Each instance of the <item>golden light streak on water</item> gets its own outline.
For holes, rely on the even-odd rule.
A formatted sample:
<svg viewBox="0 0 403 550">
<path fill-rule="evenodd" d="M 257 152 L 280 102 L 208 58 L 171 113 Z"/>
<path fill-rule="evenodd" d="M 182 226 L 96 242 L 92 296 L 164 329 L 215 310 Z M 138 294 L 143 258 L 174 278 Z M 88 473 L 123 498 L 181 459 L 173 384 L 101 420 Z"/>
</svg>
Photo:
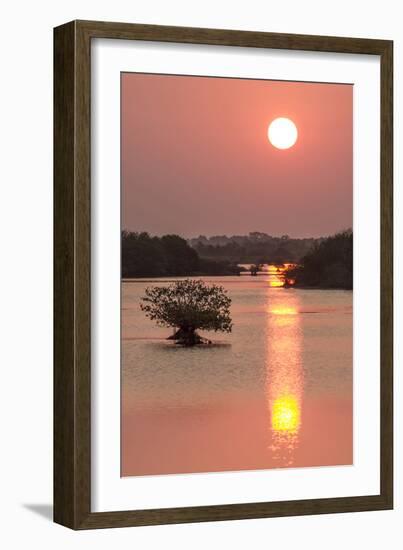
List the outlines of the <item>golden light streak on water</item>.
<svg viewBox="0 0 403 550">
<path fill-rule="evenodd" d="M 291 434 L 297 433 L 300 426 L 300 405 L 296 397 L 292 395 L 279 397 L 273 401 L 271 415 L 272 429 L 277 432 L 287 432 Z"/>
<path fill-rule="evenodd" d="M 284 286 L 284 281 L 277 278 L 275 279 L 269 279 L 269 286 L 273 288 L 279 287 L 279 288 Z"/>
<path fill-rule="evenodd" d="M 295 307 L 279 306 L 269 309 L 269 313 L 276 315 L 298 315 L 298 311 Z"/>
<path fill-rule="evenodd" d="M 281 466 L 292 466 L 299 441 L 302 419 L 303 388 L 304 380 L 301 351 L 302 347 L 302 331 L 299 310 L 299 299 L 294 291 L 270 294 L 270 302 L 268 306 L 268 337 L 266 368 L 266 392 L 269 422 L 268 427 L 271 451 L 274 459 Z"/>
</svg>

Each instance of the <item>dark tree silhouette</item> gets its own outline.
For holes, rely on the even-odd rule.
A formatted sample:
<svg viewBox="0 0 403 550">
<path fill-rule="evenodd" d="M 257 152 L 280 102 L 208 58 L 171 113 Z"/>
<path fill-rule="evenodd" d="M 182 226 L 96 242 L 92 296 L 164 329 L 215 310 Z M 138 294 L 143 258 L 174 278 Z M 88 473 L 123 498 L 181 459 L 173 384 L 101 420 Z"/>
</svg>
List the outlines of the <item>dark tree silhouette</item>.
<svg viewBox="0 0 403 550">
<path fill-rule="evenodd" d="M 199 258 L 197 252 L 187 244 L 186 240 L 177 235 L 169 234 L 160 238 L 160 242 L 164 253 L 165 259 L 166 271 L 171 275 L 176 276 L 185 275 L 197 271 L 199 266 Z"/>
<path fill-rule="evenodd" d="M 141 233 L 122 231 L 122 278 L 151 277 L 205 275 L 213 274 L 218 275 L 239 275 L 240 269 L 235 262 L 220 260 L 201 259 L 195 249 L 190 246 L 186 240 L 177 235 L 165 235 L 161 237 L 154 237 L 145 232 Z"/>
<path fill-rule="evenodd" d="M 214 285 L 208 285 L 202 281 L 186 279 L 181 281 L 177 281 L 167 286 L 155 286 L 146 288 L 145 295 L 142 299 L 140 307 L 150 319 L 156 321 L 157 325 L 177 328 L 176 332 L 169 338 L 184 346 L 192 346 L 207 342 L 196 331 L 198 330 L 232 332 L 232 321 L 230 315 L 230 309 L 231 300 L 222 286 Z"/>
<path fill-rule="evenodd" d="M 336 288 L 350 290 L 353 288 L 353 235 L 352 230 L 346 230 L 324 239 L 313 247 L 302 259 L 300 265 L 292 267 L 284 273 L 286 281 L 293 280 L 296 286 L 319 288 Z"/>
</svg>

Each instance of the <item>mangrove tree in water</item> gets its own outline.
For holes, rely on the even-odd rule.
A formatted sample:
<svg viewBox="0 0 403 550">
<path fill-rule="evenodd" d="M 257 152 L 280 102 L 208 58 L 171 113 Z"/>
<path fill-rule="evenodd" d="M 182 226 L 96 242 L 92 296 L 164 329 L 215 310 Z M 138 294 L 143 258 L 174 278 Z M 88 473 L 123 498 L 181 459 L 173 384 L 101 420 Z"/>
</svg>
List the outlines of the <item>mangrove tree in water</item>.
<svg viewBox="0 0 403 550">
<path fill-rule="evenodd" d="M 174 327 L 177 331 L 168 338 L 174 340 L 179 344 L 186 346 L 192 346 L 209 342 L 197 334 L 197 330 L 231 332 L 232 328 L 232 321 L 230 315 L 230 308 L 231 300 L 223 287 L 213 284 L 207 284 L 201 280 L 193 280 L 187 279 L 172 283 L 166 286 L 154 286 L 146 288 L 145 295 L 141 300 L 140 306 L 148 318 L 155 321 L 157 325 L 165 327 Z"/>
</svg>

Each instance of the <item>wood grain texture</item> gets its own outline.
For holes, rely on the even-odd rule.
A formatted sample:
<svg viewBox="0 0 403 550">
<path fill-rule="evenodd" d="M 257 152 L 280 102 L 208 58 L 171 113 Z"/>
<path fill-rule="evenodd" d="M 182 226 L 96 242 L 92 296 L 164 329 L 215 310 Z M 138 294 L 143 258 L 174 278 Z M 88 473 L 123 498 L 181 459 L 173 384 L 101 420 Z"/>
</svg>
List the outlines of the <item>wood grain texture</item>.
<svg viewBox="0 0 403 550">
<path fill-rule="evenodd" d="M 73 529 L 83 529 L 256 518 L 391 509 L 393 505 L 393 322 L 393 242 L 392 238 L 393 170 L 393 42 L 382 40 L 253 32 L 83 21 L 74 21 L 56 28 L 54 32 L 54 347 L 54 521 Z M 104 38 L 299 50 L 377 55 L 381 57 L 381 303 L 381 489 L 379 495 L 324 499 L 146 510 L 91 513 L 91 288 L 90 284 L 91 250 L 90 99 L 91 38 Z"/>
<path fill-rule="evenodd" d="M 381 200 L 381 359 L 381 492 L 393 508 L 393 43 L 389 42 L 385 48 L 381 58 Z"/>
<path fill-rule="evenodd" d="M 290 34 L 233 30 L 164 26 L 93 21 L 76 21 L 77 26 L 87 35 L 93 38 L 109 38 L 135 40 L 142 40 L 230 46 L 283 49 L 313 51 L 348 53 L 374 54 L 381 55 L 390 42 L 383 40 Z"/>
<path fill-rule="evenodd" d="M 54 319 L 54 518 L 56 522 L 75 528 L 79 526 L 90 511 L 90 319 L 91 296 L 90 289 L 90 74 L 90 44 L 78 31 L 74 22 L 55 29 L 54 40 L 55 51 L 54 60 L 55 89 L 54 106 L 54 129 L 55 137 L 54 160 L 54 225 L 55 229 L 54 290 L 55 315 Z"/>
<path fill-rule="evenodd" d="M 74 525 L 75 495 L 74 489 L 75 479 L 75 435 L 74 430 L 76 415 L 74 408 L 76 387 L 74 369 L 74 243 L 74 154 L 74 25 L 69 25 L 55 32 L 54 41 L 54 520 L 68 526 Z"/>
</svg>

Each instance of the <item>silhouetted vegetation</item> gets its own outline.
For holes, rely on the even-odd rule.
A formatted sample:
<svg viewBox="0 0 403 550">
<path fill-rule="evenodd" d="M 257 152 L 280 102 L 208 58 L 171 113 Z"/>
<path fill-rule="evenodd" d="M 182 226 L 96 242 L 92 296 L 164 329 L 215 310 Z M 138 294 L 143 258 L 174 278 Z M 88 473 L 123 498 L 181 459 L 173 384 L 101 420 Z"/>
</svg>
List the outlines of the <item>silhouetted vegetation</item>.
<svg viewBox="0 0 403 550">
<path fill-rule="evenodd" d="M 353 282 L 353 239 L 351 229 L 327 238 L 309 239 L 292 239 L 286 235 L 279 237 L 273 237 L 263 233 L 254 232 L 246 236 L 220 236 L 207 238 L 202 236 L 188 241 L 177 235 L 165 235 L 161 237 L 154 237 L 145 232 L 138 233 L 122 231 L 122 278 L 195 276 L 210 275 L 214 276 L 239 275 L 243 269 L 238 264 L 251 264 L 250 275 L 257 275 L 263 263 L 279 265 L 287 263 L 298 264 L 284 272 L 286 286 L 298 286 L 318 288 L 336 288 L 351 289 Z"/>
<path fill-rule="evenodd" d="M 209 285 L 200 280 L 192 280 L 186 279 L 162 287 L 154 286 L 146 288 L 140 307 L 151 320 L 155 320 L 159 326 L 172 327 L 178 328 L 176 332 L 167 339 L 174 339 L 179 345 L 192 346 L 199 344 L 211 342 L 202 338 L 196 331 L 198 330 L 232 332 L 232 321 L 230 315 L 230 309 L 231 300 L 222 286 L 214 285 Z"/>
<path fill-rule="evenodd" d="M 228 261 L 233 263 L 262 264 L 266 263 L 271 264 L 298 263 L 314 244 L 321 241 L 321 239 L 308 238 L 298 239 L 291 238 L 287 235 L 276 237 L 260 232 L 252 232 L 245 236 L 214 236 L 209 238 L 202 236 L 189 240 L 189 244 L 197 251 L 199 257 L 214 260 Z"/>
<path fill-rule="evenodd" d="M 347 230 L 322 240 L 320 243 L 316 243 L 312 248 L 302 259 L 299 265 L 292 268 L 286 271 L 285 276 L 285 281 L 292 281 L 295 286 L 319 288 L 328 288 L 353 289 L 353 235 L 351 230 Z"/>
<path fill-rule="evenodd" d="M 203 275 L 238 275 L 241 270 L 236 264 L 225 260 L 219 261 L 199 257 L 197 251 L 188 244 L 186 240 L 176 235 L 167 235 L 160 237 L 153 237 L 145 232 L 137 233 L 122 231 L 122 278 L 178 276 Z"/>
</svg>

